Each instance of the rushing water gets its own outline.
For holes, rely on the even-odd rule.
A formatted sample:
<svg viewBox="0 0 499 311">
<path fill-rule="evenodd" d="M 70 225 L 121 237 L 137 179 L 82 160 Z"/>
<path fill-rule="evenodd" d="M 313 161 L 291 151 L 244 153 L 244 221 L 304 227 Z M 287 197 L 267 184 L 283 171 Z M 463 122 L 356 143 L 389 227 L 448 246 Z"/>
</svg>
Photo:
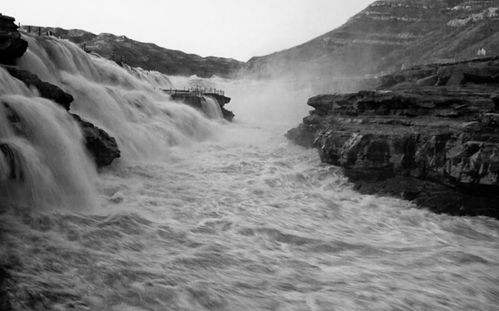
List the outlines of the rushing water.
<svg viewBox="0 0 499 311">
<path fill-rule="evenodd" d="M 202 104 L 202 108 L 203 110 L 210 119 L 223 119 L 223 114 L 220 106 L 216 100 L 212 97 L 208 96 L 203 96 Z"/>
<path fill-rule="evenodd" d="M 164 76 L 129 68 L 121 68 L 97 57 L 89 57 L 67 42 L 30 39 L 30 52 L 20 63 L 75 95 L 72 109 L 116 136 L 125 156 L 112 166 L 97 173 L 82 150 L 81 134 L 60 108 L 10 78 L 0 68 L 3 90 L 0 99 L 22 117 L 24 133 L 5 126 L 8 113 L 4 107 L 0 112 L 0 142 L 16 148 L 22 159 L 20 166 L 28 172 L 27 183 L 13 182 L 1 173 L 6 163 L 0 158 L 0 204 L 1 238 L 0 263 L 11 276 L 1 285 L 8 289 L 13 306 L 20 309 L 59 310 L 496 310 L 499 303 L 499 223 L 494 219 L 438 215 L 415 208 L 407 201 L 357 194 L 336 167 L 322 165 L 315 151 L 303 149 L 285 140 L 283 134 L 296 120 L 288 108 L 305 99 L 291 92 L 282 94 L 279 87 L 252 95 L 259 85 L 225 85 L 234 100 L 228 107 L 236 112 L 237 122 L 230 124 L 209 120 L 191 108 L 173 103 L 156 89 L 172 86 Z M 271 122 L 280 116 L 294 121 L 290 124 Z M 43 126 L 39 134 L 29 135 L 38 126 Z M 251 112 L 260 109 L 267 111 L 262 116 Z"/>
</svg>

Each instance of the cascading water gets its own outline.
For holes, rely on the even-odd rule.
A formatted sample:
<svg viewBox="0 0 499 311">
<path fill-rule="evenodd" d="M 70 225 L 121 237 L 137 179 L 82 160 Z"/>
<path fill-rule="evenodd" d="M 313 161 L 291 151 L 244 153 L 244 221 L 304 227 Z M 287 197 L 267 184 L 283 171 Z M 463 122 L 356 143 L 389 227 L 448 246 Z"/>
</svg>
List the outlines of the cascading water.
<svg viewBox="0 0 499 311">
<path fill-rule="evenodd" d="M 221 108 L 219 104 L 215 99 L 210 96 L 203 96 L 202 104 L 202 108 L 206 115 L 211 119 L 223 119 L 223 114 Z"/>
<path fill-rule="evenodd" d="M 0 82 L 4 88 L 0 91 L 0 160 L 2 169 L 0 175 L 0 205 L 17 204 L 24 206 L 50 207 L 54 205 L 77 206 L 91 206 L 95 201 L 95 167 L 90 161 L 83 147 L 82 135 L 78 126 L 63 109 L 53 102 L 36 96 L 36 92 L 32 92 L 9 76 L 4 70 L 0 69 Z M 8 93 L 16 93 L 24 95 L 12 95 Z"/>
<path fill-rule="evenodd" d="M 117 65 L 96 56 L 89 56 L 70 43 L 52 38 L 29 38 L 30 50 L 21 60 L 21 66 L 58 85 L 76 97 L 70 109 L 116 136 L 125 158 L 97 175 L 84 151 L 78 127 L 61 108 L 25 87 L 1 69 L 0 118 L 0 213 L 0 273 L 7 280 L 0 282 L 0 302 L 7 296 L 13 309 L 26 310 L 424 310 L 495 310 L 499 302 L 497 287 L 499 280 L 499 222 L 483 217 L 470 218 L 439 215 L 415 208 L 407 201 L 358 194 L 335 167 L 321 165 L 317 153 L 294 145 L 285 140 L 283 133 L 297 121 L 309 92 L 259 82 L 210 80 L 233 97 L 230 106 L 236 113 L 239 123 L 223 125 L 210 120 L 191 108 L 171 102 L 159 89 L 172 87 L 163 75 Z M 82 199 L 71 195 L 95 199 L 93 210 L 60 208 Z M 32 210 L 20 212 L 17 205 L 23 197 L 32 199 L 22 204 Z M 39 197 L 56 208 L 50 211 L 43 207 Z"/>
<path fill-rule="evenodd" d="M 97 56 L 90 56 L 72 43 L 52 38 L 27 37 L 30 49 L 19 61 L 19 66 L 36 74 L 42 79 L 60 86 L 75 97 L 70 109 L 117 138 L 125 162 L 163 157 L 172 145 L 186 144 L 209 137 L 217 126 L 207 120 L 198 112 L 186 106 L 171 101 L 168 95 L 162 93 L 161 88 L 172 88 L 168 78 L 160 73 L 148 72 L 127 66 L 122 67 Z M 3 177 L 2 200 L 27 201 L 26 205 L 37 201 L 41 205 L 76 205 L 76 200 L 84 206 L 92 205 L 95 197 L 91 190 L 95 182 L 91 174 L 95 171 L 83 147 L 80 130 L 67 113 L 53 102 L 37 97 L 37 91 L 29 89 L 19 81 L 11 77 L 4 69 L 0 69 L 1 88 L 0 93 L 2 106 L 0 110 L 2 121 L 0 136 L 5 150 L 2 160 L 3 175 L 9 174 L 10 170 L 19 170 L 24 177 L 22 181 Z M 15 117 L 20 119 L 15 122 L 9 122 L 9 113 Z M 5 153 L 12 154 L 6 158 Z"/>
<path fill-rule="evenodd" d="M 200 113 L 184 105 L 173 102 L 160 90 L 173 87 L 167 77 L 158 73 L 150 73 L 126 66 L 122 68 L 114 63 L 100 57 L 90 56 L 72 43 L 51 38 L 28 37 L 29 47 L 28 53 L 20 59 L 20 66 L 37 74 L 40 78 L 59 85 L 75 97 L 71 110 L 112 134 L 117 139 L 126 160 L 138 160 L 157 155 L 161 156 L 171 146 L 206 139 L 216 127 L 204 118 Z"/>
</svg>

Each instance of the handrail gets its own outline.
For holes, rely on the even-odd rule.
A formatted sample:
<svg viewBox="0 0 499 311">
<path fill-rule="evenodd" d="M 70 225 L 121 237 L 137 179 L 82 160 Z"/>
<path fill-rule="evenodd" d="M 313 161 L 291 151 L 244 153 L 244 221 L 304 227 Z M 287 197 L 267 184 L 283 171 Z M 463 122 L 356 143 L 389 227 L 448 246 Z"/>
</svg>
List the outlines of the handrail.
<svg viewBox="0 0 499 311">
<path fill-rule="evenodd" d="M 225 92 L 222 90 L 217 89 L 213 88 L 191 88 L 187 89 L 163 89 L 163 92 L 174 95 L 175 94 L 186 94 L 198 96 L 209 95 L 215 95 L 224 96 Z"/>
</svg>

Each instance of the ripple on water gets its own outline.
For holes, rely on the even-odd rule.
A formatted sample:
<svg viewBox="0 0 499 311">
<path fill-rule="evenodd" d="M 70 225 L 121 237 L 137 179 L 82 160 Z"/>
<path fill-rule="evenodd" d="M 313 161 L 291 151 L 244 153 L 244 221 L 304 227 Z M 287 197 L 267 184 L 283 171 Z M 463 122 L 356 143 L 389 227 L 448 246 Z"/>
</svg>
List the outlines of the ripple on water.
<svg viewBox="0 0 499 311">
<path fill-rule="evenodd" d="M 249 143 L 235 139 L 232 132 L 228 138 L 172 151 L 165 162 L 123 164 L 100 174 L 99 186 L 102 206 L 92 211 L 31 212 L 2 208 L 0 238 L 0 265 L 7 268 L 17 287 L 12 292 L 16 301 L 26 301 L 25 309 L 52 310 L 355 310 L 495 310 L 499 304 L 499 222 L 486 218 L 464 218 L 439 215 L 416 209 L 406 201 L 382 197 L 360 195 L 353 190 L 338 168 L 320 165 L 316 152 L 286 144 L 282 139 L 263 139 Z M 263 138 L 282 135 L 261 127 L 258 131 Z"/>
</svg>

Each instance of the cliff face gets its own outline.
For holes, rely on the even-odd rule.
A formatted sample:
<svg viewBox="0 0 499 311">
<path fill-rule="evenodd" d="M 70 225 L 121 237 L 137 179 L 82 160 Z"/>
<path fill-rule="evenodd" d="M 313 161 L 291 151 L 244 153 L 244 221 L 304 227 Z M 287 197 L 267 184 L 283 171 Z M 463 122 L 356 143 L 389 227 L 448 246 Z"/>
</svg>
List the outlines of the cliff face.
<svg viewBox="0 0 499 311">
<path fill-rule="evenodd" d="M 163 48 L 152 43 L 146 43 L 133 40 L 123 36 L 118 36 L 111 34 L 103 33 L 98 35 L 78 29 L 68 30 L 60 28 L 29 26 L 23 26 L 24 30 L 45 35 L 49 33 L 59 37 L 67 39 L 78 44 L 88 52 L 93 52 L 119 63 L 123 62 L 133 67 L 140 67 L 147 70 L 155 70 L 170 75 L 181 75 L 186 76 L 197 75 L 201 77 L 210 77 L 214 75 L 224 77 L 228 77 L 239 70 L 243 63 L 233 59 L 213 57 L 208 57 L 204 58 L 194 54 L 188 54 L 181 51 L 168 49 Z"/>
<path fill-rule="evenodd" d="M 484 48 L 489 54 L 499 54 L 499 36 L 497 30 L 499 26 L 499 0 L 466 1 L 462 0 L 383 0 L 375 2 L 363 11 L 353 17 L 345 25 L 299 46 L 266 56 L 252 58 L 247 65 L 247 71 L 268 74 L 304 73 L 311 72 L 315 75 L 356 75 L 398 69 L 403 65 L 438 62 L 453 59 L 467 59 L 476 55 L 478 49 Z"/>
<path fill-rule="evenodd" d="M 486 215 L 498 218 L 499 180 L 499 93 L 497 87 L 499 83 L 499 57 L 479 60 L 441 65 L 424 65 L 398 72 L 380 79 L 380 86 L 374 90 L 348 94 L 319 95 L 310 99 L 307 104 L 315 108 L 299 127 L 288 132 L 287 137 L 299 144 L 318 148 L 322 161 L 343 167 L 346 174 L 361 192 L 396 195 L 411 200 L 434 211 L 460 215 Z"/>
</svg>

